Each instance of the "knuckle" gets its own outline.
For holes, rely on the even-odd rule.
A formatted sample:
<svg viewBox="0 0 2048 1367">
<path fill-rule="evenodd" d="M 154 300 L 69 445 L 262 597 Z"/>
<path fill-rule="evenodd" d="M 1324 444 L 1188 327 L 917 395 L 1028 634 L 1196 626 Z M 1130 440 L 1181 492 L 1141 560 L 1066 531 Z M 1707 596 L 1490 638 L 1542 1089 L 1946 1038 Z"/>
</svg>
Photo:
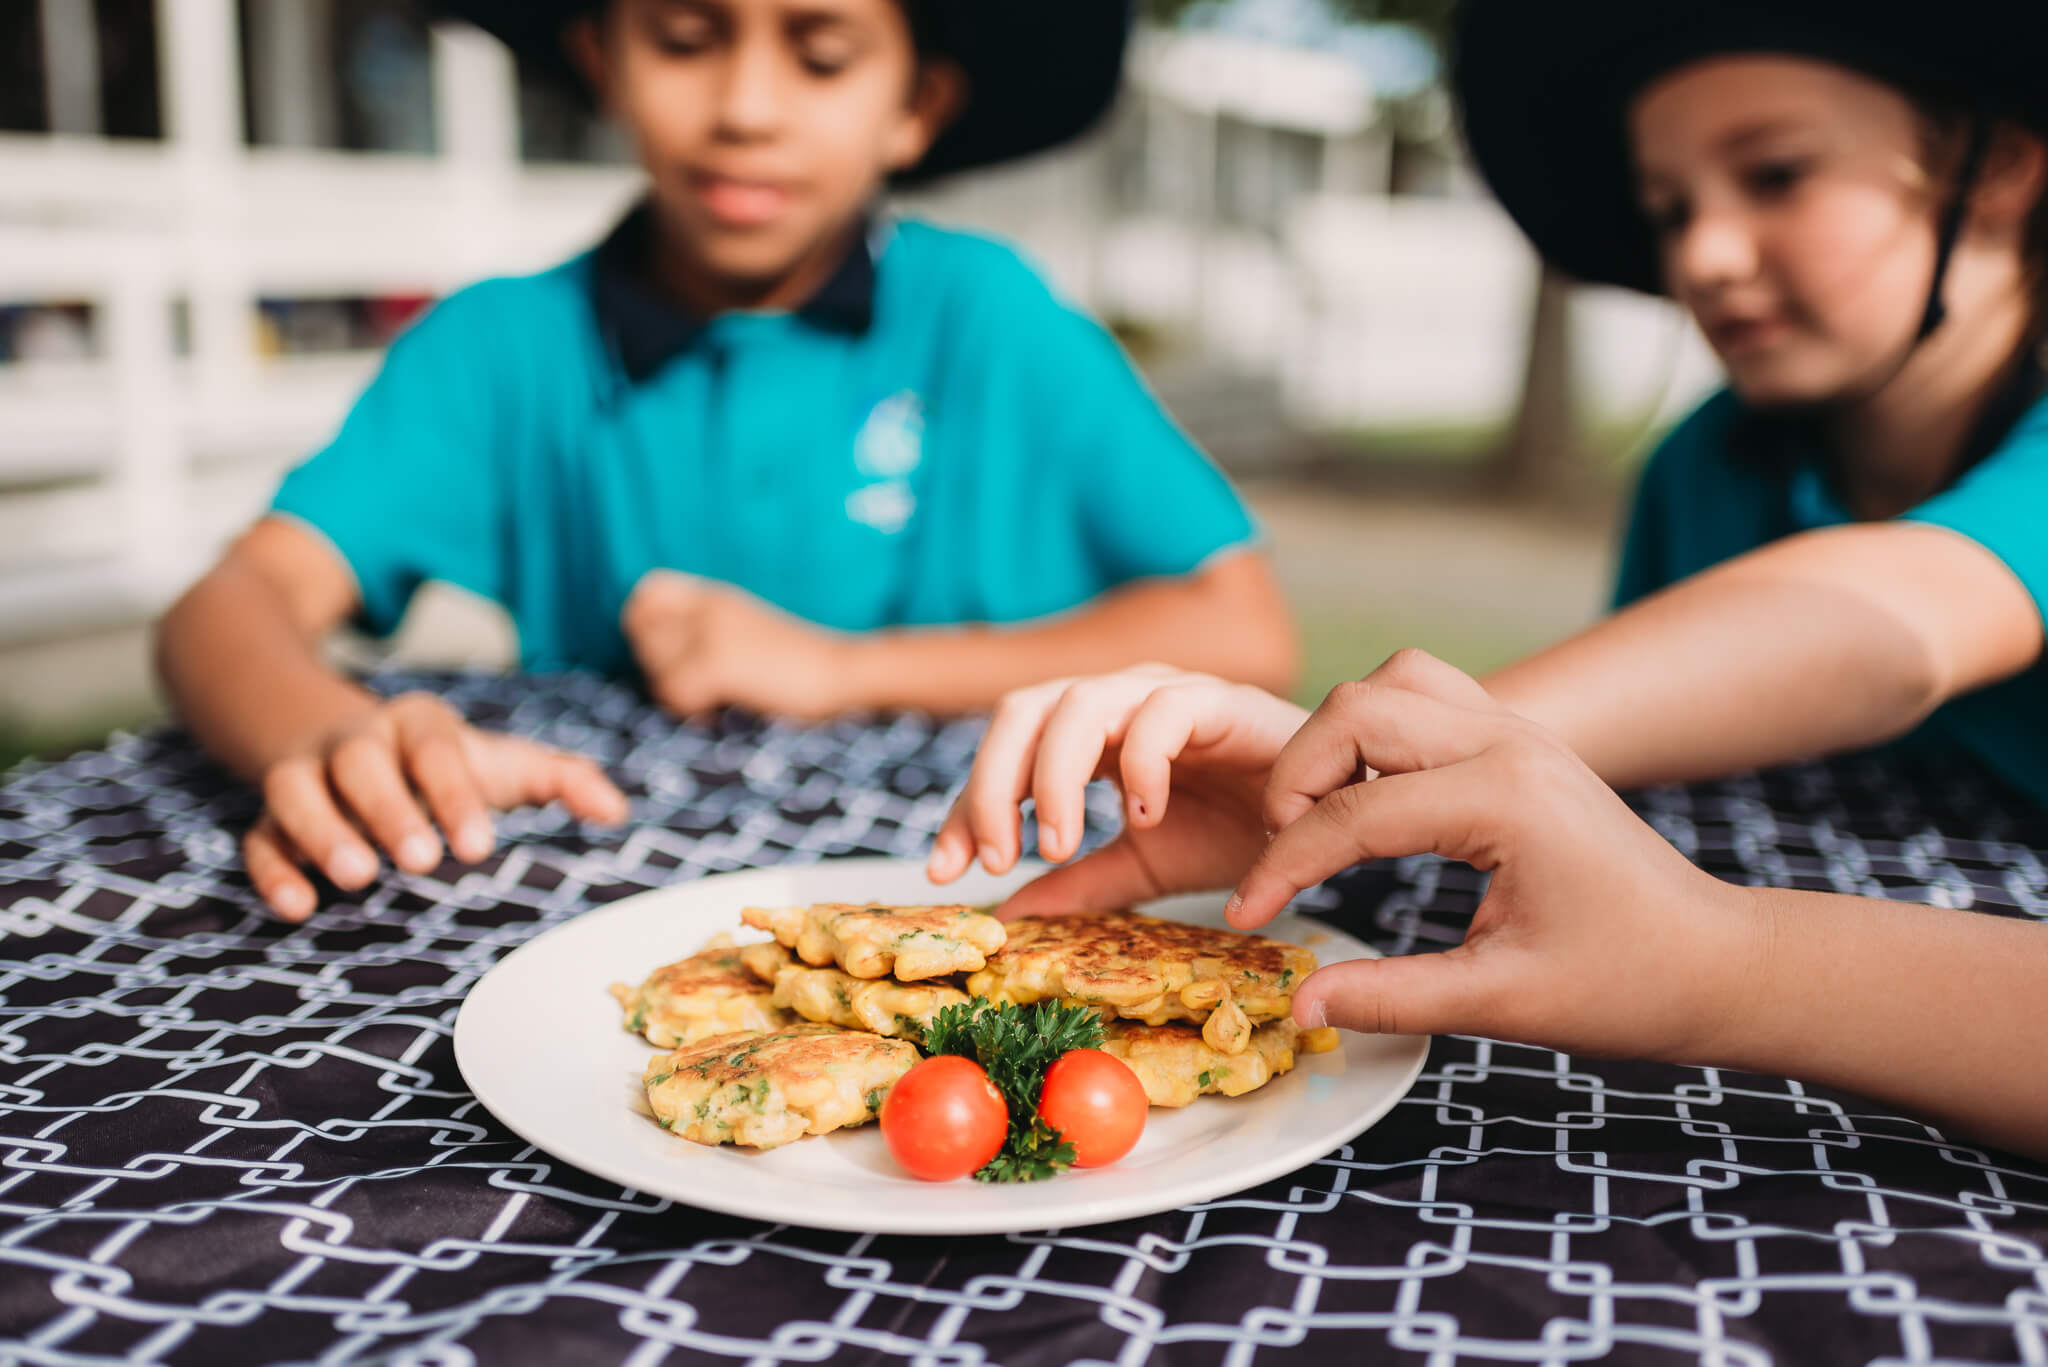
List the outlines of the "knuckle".
<svg viewBox="0 0 2048 1367">
<path fill-rule="evenodd" d="M 1369 679 L 1342 681 L 1331 689 L 1325 699 L 1324 708 L 1330 712 L 1347 715 L 1355 715 L 1363 712 L 1369 708 L 1377 693 L 1377 686 Z"/>
</svg>

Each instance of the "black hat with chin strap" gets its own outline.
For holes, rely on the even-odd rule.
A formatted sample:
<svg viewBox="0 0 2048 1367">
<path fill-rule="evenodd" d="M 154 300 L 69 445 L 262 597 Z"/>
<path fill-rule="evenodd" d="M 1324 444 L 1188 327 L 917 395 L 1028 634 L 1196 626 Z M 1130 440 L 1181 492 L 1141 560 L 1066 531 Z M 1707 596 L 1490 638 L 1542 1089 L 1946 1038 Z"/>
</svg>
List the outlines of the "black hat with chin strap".
<svg viewBox="0 0 2048 1367">
<path fill-rule="evenodd" d="M 1941 249 L 1922 336 L 1941 321 L 1939 293 L 1949 251 L 1962 224 L 1966 188 L 1974 179 L 1989 121 L 2005 117 L 2048 132 L 2048 3 L 2001 0 L 1725 0 L 1465 0 L 1455 18 L 1453 70 L 1468 145 L 1484 179 L 1548 264 L 1574 278 L 1660 294 L 1664 289 L 1655 236 L 1639 206 L 1627 129 L 1628 106 L 1655 79 L 1704 58 L 1743 54 L 1791 55 L 1826 61 L 1975 112 L 1969 148 L 1941 225 Z"/>
<path fill-rule="evenodd" d="M 1117 93 L 1132 16 L 1130 0 L 904 0 L 922 44 L 960 66 L 968 85 L 966 105 L 917 165 L 893 177 L 897 184 L 914 184 L 947 174 L 1024 157 L 1082 135 L 1104 115 Z M 563 37 L 572 20 L 600 11 L 608 0 L 440 0 L 440 12 L 472 22 L 500 39 L 533 68 L 580 93 L 585 87 L 567 59 Z"/>
</svg>

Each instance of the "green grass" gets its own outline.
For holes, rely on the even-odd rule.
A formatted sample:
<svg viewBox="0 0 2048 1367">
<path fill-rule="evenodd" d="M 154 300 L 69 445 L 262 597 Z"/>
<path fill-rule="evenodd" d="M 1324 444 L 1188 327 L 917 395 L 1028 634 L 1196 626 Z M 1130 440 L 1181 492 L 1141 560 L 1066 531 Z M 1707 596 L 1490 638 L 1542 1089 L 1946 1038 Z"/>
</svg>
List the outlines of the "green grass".
<svg viewBox="0 0 2048 1367">
<path fill-rule="evenodd" d="M 1365 676 L 1399 648 L 1417 646 L 1474 675 L 1483 675 L 1552 643 L 1550 638 L 1519 630 L 1509 622 L 1364 616 L 1341 606 L 1308 604 L 1297 609 L 1304 654 L 1302 679 L 1293 696 L 1302 706 L 1315 707 L 1335 684 Z"/>
<path fill-rule="evenodd" d="M 135 729 L 160 719 L 156 713 L 139 709 L 72 719 L 60 724 L 31 724 L 0 715 L 0 776 L 5 776 L 24 760 L 31 758 L 54 760 L 101 745 L 114 731 Z"/>
</svg>

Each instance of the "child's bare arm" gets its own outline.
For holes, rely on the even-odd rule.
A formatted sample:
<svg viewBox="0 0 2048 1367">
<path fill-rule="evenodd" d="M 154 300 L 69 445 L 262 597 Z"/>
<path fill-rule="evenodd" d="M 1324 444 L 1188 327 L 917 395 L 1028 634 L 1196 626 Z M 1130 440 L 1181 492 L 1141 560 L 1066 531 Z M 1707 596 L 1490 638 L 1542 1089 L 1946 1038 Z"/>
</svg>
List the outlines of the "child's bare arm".
<svg viewBox="0 0 2048 1367">
<path fill-rule="evenodd" d="M 1832 528 L 1787 538 L 1694 576 L 1485 681 L 1494 697 L 1560 735 L 1615 787 L 1693 780 L 1877 744 L 1905 733 L 1942 702 L 2021 672 L 2041 655 L 2042 615 L 2017 577 L 1992 552 L 1949 530 L 1907 521 Z"/>
<path fill-rule="evenodd" d="M 1243 928 L 1265 923 L 1294 893 L 1363 858 L 1435 851 L 1491 872 L 1490 886 L 1462 946 L 1444 953 L 1336 965 L 1310 976 L 1294 999 L 1302 1023 L 1401 1033 L 1471 1033 L 1603 1056 L 1645 1057 L 1788 1076 L 1861 1094 L 2019 1152 L 2048 1155 L 2048 1069 L 2040 1049 L 2048 1030 L 2048 925 L 1843 895 L 1734 887 L 1699 871 L 1629 811 L 1567 747 L 1440 664 L 1434 681 L 1411 660 L 1402 687 L 1339 688 L 1274 760 L 1263 820 L 1278 833 L 1239 883 L 1231 918 Z M 1366 765 L 1383 776 L 1359 782 Z"/>
<path fill-rule="evenodd" d="M 911 707 L 947 715 L 985 709 L 1013 689 L 1052 677 L 1091 674 L 1153 659 L 1285 692 L 1297 669 L 1297 642 L 1287 605 L 1265 556 L 1245 551 L 1225 557 L 1191 577 L 1130 584 L 1057 619 L 1013 627 L 908 628 L 855 635 L 831 632 L 797 620 L 734 588 L 664 572 L 649 574 L 627 605 L 623 626 L 654 694 L 670 710 L 684 716 L 729 702 L 784 715 L 820 717 L 858 708 Z"/>
<path fill-rule="evenodd" d="M 219 563 L 175 603 L 158 625 L 156 644 L 158 675 L 177 710 L 208 752 L 243 778 L 255 783 L 277 760 L 302 749 L 314 738 L 374 709 L 377 698 L 329 669 L 321 659 L 319 642 L 356 608 L 356 586 L 345 564 L 312 534 L 282 519 L 265 518 L 243 535 Z"/>
<path fill-rule="evenodd" d="M 339 888 L 360 889 L 376 876 L 380 847 L 402 868 L 421 873 L 439 862 L 442 844 L 436 825 L 460 859 L 483 859 L 493 847 L 489 810 L 560 799 L 586 820 L 619 820 L 625 815 L 625 800 L 590 762 L 522 739 L 477 731 L 438 698 L 419 693 L 383 701 L 327 668 L 318 642 L 356 607 L 356 588 L 347 568 L 326 544 L 294 524 L 274 518 L 260 522 L 166 614 L 157 631 L 158 668 L 168 694 L 208 751 L 263 791 L 265 813 L 243 844 L 249 874 L 265 901 L 285 919 L 301 920 L 314 909 L 315 892 L 302 868 L 316 866 Z"/>
</svg>

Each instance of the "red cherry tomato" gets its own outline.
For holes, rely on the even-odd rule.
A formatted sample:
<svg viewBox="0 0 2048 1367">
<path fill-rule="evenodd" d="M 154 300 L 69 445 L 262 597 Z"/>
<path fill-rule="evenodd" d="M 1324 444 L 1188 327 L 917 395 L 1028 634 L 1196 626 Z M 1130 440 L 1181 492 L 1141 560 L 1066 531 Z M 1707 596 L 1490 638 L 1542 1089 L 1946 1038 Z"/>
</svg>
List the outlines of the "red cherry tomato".
<svg viewBox="0 0 2048 1367">
<path fill-rule="evenodd" d="M 916 1178 L 932 1181 L 948 1181 L 973 1173 L 994 1158 L 1005 1142 L 1009 1116 L 1003 1099 L 980 1066 L 967 1058 L 947 1055 L 930 1058 L 914 1066 L 897 1081 L 885 1099 L 880 1114 L 883 1137 L 896 1161 Z"/>
<path fill-rule="evenodd" d="M 1129 1152 L 1143 1131 L 1149 1105 L 1143 1086 L 1130 1068 L 1114 1056 L 1093 1048 L 1068 1051 L 1046 1069 L 1039 1107 L 1039 1116 L 1076 1146 L 1076 1167 L 1095 1167 L 1113 1163 Z"/>
</svg>

